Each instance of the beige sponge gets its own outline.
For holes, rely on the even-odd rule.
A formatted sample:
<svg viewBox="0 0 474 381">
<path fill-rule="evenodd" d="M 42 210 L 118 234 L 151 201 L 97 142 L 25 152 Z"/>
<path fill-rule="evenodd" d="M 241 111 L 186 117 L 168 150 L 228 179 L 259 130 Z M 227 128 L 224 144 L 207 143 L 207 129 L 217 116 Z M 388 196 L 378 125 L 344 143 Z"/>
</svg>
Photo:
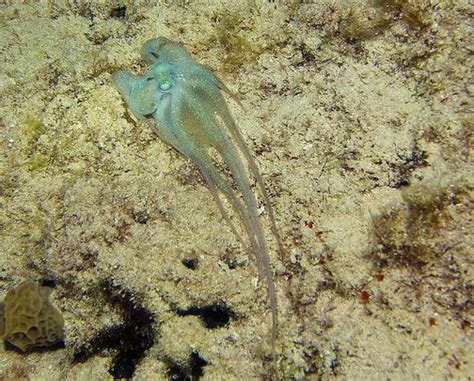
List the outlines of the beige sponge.
<svg viewBox="0 0 474 381">
<path fill-rule="evenodd" d="M 64 336 L 64 320 L 59 310 L 51 304 L 50 300 L 51 288 L 41 286 L 37 283 L 32 281 L 25 281 L 19 285 L 14 289 L 8 291 L 3 303 L 0 303 L 0 337 L 22 351 L 26 351 L 32 348 L 53 345 L 61 341 Z"/>
</svg>

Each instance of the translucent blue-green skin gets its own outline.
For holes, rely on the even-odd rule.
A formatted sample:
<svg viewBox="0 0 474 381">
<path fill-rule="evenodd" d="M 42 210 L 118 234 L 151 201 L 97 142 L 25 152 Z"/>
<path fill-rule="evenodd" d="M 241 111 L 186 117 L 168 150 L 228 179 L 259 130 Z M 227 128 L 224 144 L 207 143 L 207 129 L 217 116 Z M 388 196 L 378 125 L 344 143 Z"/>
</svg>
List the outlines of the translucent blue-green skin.
<svg viewBox="0 0 474 381">
<path fill-rule="evenodd" d="M 214 112 L 229 112 L 218 87 L 220 83 L 213 73 L 195 61 L 184 47 L 165 38 L 161 37 L 146 42 L 142 50 L 142 56 L 151 66 L 143 77 L 136 75 L 124 70 L 118 72 L 113 75 L 113 80 L 130 109 L 139 118 L 155 118 L 156 131 L 161 138 L 185 155 L 193 159 L 194 155 L 202 153 L 199 145 L 206 136 L 209 144 L 216 143 L 220 139 L 226 139 L 219 131 L 223 127 L 216 125 Z M 200 125 L 195 126 L 192 121 Z"/>
<path fill-rule="evenodd" d="M 185 47 L 166 38 L 161 37 L 147 41 L 142 50 L 142 56 L 151 66 L 143 76 L 135 75 L 127 71 L 119 71 L 113 75 L 113 81 L 121 93 L 131 111 L 139 118 L 153 118 L 156 133 L 165 141 L 191 160 L 196 164 L 211 187 L 223 193 L 241 218 L 262 275 L 267 272 L 263 271 L 261 253 L 267 251 L 258 217 L 256 200 L 250 188 L 249 177 L 237 149 L 238 147 L 245 158 L 256 168 L 254 163 L 223 98 L 221 90 L 228 91 L 215 75 L 205 67 L 194 60 Z M 218 153 L 230 171 L 240 192 L 233 191 L 230 180 L 219 172 L 211 153 L 211 148 Z"/>
<path fill-rule="evenodd" d="M 130 110 L 139 118 L 153 118 L 156 132 L 162 139 L 196 164 L 206 180 L 224 218 L 245 248 L 255 255 L 260 277 L 266 280 L 273 318 L 273 344 L 276 334 L 277 317 L 276 312 L 276 297 L 270 265 L 267 245 L 259 219 L 256 200 L 251 190 L 249 174 L 242 160 L 242 156 L 250 168 L 250 173 L 256 177 L 272 222 L 273 233 L 277 236 L 273 214 L 264 185 L 255 163 L 233 119 L 221 92 L 230 93 L 218 78 L 209 70 L 194 60 L 185 47 L 166 38 L 161 37 L 147 41 L 142 50 L 142 56 L 151 66 L 143 76 L 135 75 L 127 71 L 121 70 L 113 75 L 113 81 L 125 100 Z M 242 222 L 247 240 L 241 237 L 224 209 L 220 197 L 223 193 Z M 231 180 L 220 172 L 211 152 L 217 153 L 232 175 Z M 234 182 L 237 186 L 237 191 L 233 186 Z"/>
</svg>

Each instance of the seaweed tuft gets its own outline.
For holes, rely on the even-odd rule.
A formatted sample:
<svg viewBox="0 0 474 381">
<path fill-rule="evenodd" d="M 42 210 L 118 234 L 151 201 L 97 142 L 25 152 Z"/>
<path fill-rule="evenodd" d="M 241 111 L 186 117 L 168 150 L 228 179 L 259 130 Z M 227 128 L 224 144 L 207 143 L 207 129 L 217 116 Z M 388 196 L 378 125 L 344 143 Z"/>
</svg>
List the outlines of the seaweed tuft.
<svg viewBox="0 0 474 381">
<path fill-rule="evenodd" d="M 260 49 L 242 32 L 242 24 L 245 18 L 239 13 L 227 13 L 222 16 L 216 29 L 216 38 L 218 43 L 223 47 L 225 54 L 223 61 L 223 72 L 230 73 L 235 71 L 245 64 L 255 60 L 260 53 Z"/>
<path fill-rule="evenodd" d="M 371 255 L 378 269 L 393 266 L 402 266 L 417 270 L 421 270 L 426 265 L 444 253 L 451 244 L 448 236 L 449 226 L 455 223 L 449 209 L 467 201 L 468 190 L 461 185 L 456 186 L 440 187 L 429 185 L 420 185 L 407 188 L 402 191 L 402 204 L 388 210 L 373 218 L 374 232 L 377 244 Z"/>
</svg>

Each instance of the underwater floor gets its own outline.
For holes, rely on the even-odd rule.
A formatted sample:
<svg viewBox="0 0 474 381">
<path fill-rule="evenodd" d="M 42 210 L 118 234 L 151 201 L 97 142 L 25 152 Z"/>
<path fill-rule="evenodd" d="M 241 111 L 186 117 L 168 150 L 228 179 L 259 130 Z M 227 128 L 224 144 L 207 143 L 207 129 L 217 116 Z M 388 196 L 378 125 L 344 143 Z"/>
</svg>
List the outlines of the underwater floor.
<svg viewBox="0 0 474 381">
<path fill-rule="evenodd" d="M 473 227 L 472 22 L 474 7 L 470 1 L 389 0 L 253 1 L 63 1 L 43 2 L 6 1 L 0 5 L 0 302 L 0 335 L 6 344 L 0 347 L 0 380 L 101 380 L 115 378 L 139 380 L 349 380 L 470 380 L 474 371 L 473 330 Z M 144 41 L 161 35 L 185 45 L 195 60 L 214 71 L 235 96 L 225 98 L 265 182 L 284 249 L 280 254 L 256 183 L 251 188 L 258 200 L 276 288 L 279 324 L 275 348 L 278 376 L 272 371 L 271 315 L 264 281 L 259 283 L 256 260 L 240 244 L 220 214 L 209 188 L 196 166 L 154 134 L 150 118 L 138 119 L 128 108 L 110 78 L 120 68 L 143 74 L 148 66 L 139 55 Z M 236 188 L 225 165 L 217 163 L 222 175 Z M 224 201 L 238 230 L 242 229 L 234 210 Z M 38 339 L 38 327 L 46 327 L 46 339 Z"/>
</svg>

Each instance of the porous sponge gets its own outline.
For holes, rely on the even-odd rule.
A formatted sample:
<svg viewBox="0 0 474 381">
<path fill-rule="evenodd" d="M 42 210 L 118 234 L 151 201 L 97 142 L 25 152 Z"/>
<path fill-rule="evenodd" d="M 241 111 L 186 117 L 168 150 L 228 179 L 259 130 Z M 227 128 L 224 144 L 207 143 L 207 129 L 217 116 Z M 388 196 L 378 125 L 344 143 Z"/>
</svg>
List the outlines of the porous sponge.
<svg viewBox="0 0 474 381">
<path fill-rule="evenodd" d="M 64 320 L 59 310 L 50 303 L 50 296 L 53 290 L 48 287 L 44 287 L 33 281 L 25 281 L 19 285 L 14 289 L 8 291 L 3 303 L 0 303 L 0 337 L 14 346 L 23 352 L 36 347 L 50 346 L 59 343 L 64 337 Z"/>
</svg>

